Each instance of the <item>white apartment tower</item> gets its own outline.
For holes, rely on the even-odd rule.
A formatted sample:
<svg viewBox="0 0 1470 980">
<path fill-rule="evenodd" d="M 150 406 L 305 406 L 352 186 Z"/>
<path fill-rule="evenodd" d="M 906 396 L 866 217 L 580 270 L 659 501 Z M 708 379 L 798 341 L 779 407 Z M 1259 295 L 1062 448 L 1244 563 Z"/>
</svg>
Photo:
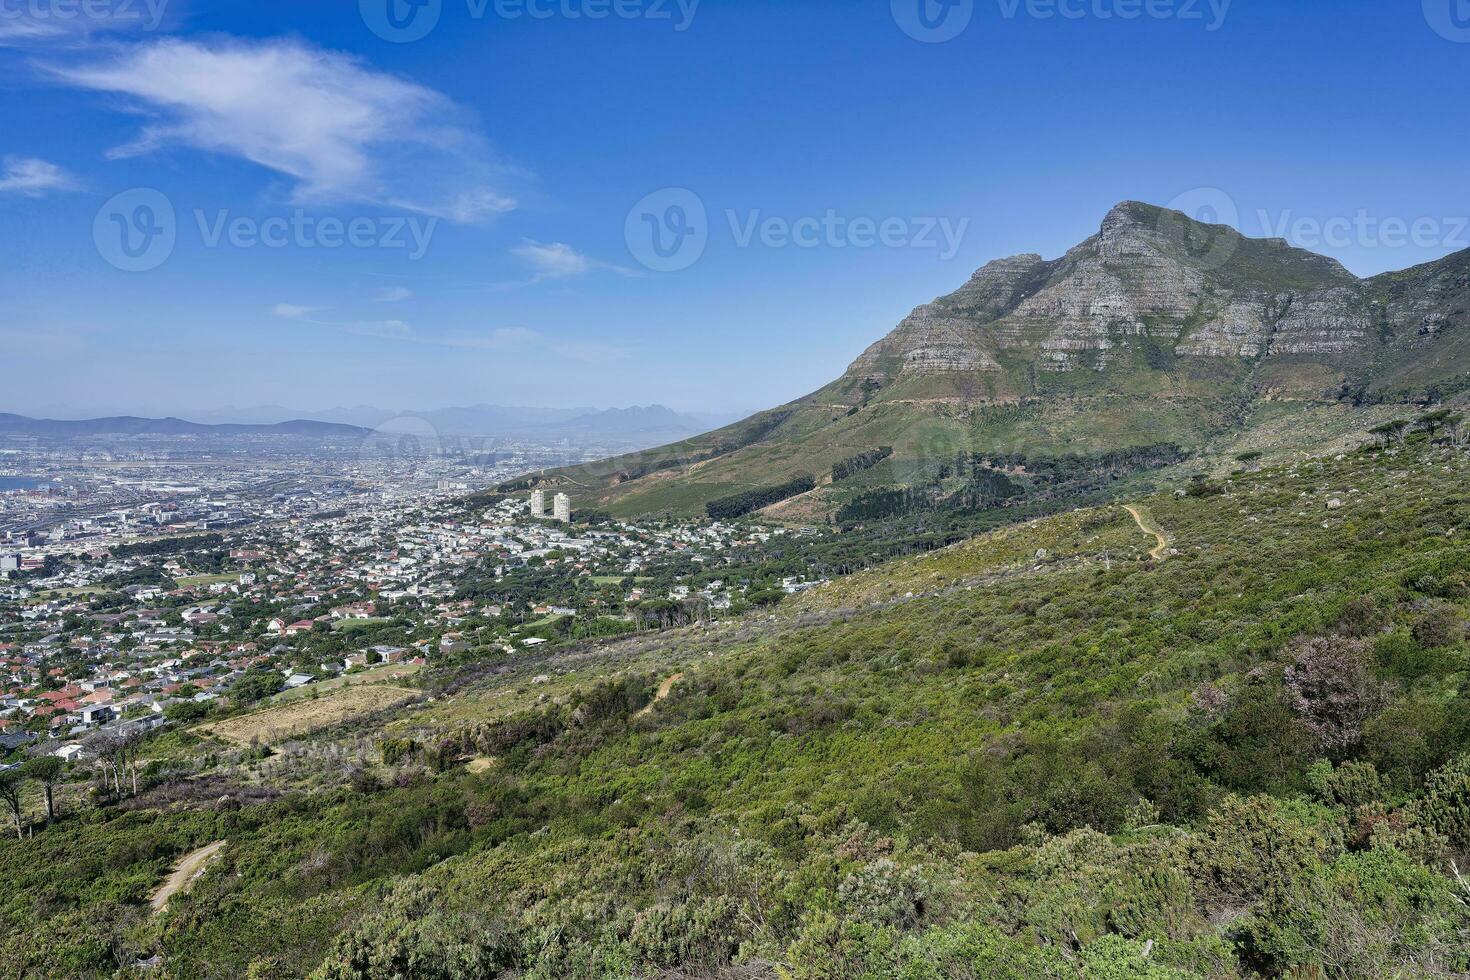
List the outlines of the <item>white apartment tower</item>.
<svg viewBox="0 0 1470 980">
<path fill-rule="evenodd" d="M 537 489 L 532 491 L 530 504 L 532 517 L 537 518 L 541 518 L 545 517 L 545 494 L 543 490 Z"/>
<path fill-rule="evenodd" d="M 565 523 L 571 523 L 571 502 L 569 496 L 564 493 L 557 493 L 554 499 L 554 516 L 555 520 Z"/>
</svg>

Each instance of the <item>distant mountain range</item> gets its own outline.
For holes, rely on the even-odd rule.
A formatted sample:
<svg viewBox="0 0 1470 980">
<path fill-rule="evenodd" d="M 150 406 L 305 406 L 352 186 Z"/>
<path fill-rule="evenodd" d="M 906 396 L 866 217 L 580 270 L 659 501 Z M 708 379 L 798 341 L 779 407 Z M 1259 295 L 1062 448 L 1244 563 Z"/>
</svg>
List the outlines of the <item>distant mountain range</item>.
<svg viewBox="0 0 1470 980">
<path fill-rule="evenodd" d="M 274 435 L 319 438 L 362 438 L 372 431 L 358 426 L 328 422 L 294 419 L 272 424 L 206 424 L 169 417 L 158 419 L 125 416 L 80 420 L 37 419 L 14 414 L 0 413 L 0 435 L 14 435 L 45 438 L 61 438 L 110 435 L 161 435 L 184 436 Z"/>
<path fill-rule="evenodd" d="M 367 406 L 308 412 L 273 406 L 245 409 L 228 408 L 191 414 L 192 419 L 121 416 L 80 420 L 40 419 L 0 412 L 0 434 L 53 438 L 107 435 L 277 435 L 361 438 L 381 426 L 396 432 L 397 420 L 408 418 L 430 424 L 442 439 L 477 438 L 598 446 L 621 452 L 682 440 L 729 421 L 732 417 L 680 414 L 660 405 L 602 410 L 587 408 L 557 409 L 479 405 L 418 412 L 395 412 Z"/>
<path fill-rule="evenodd" d="M 432 426 L 442 438 L 476 437 L 604 445 L 620 448 L 641 448 L 686 438 L 737 419 L 735 415 L 682 414 L 660 405 L 600 410 L 588 407 L 565 408 L 508 407 L 484 404 L 419 411 L 393 411 L 371 406 L 344 407 L 308 412 L 271 405 L 245 409 L 230 407 L 192 415 L 198 419 L 215 422 L 273 423 L 306 415 L 332 422 L 375 428 L 402 417 L 420 419 Z"/>
<path fill-rule="evenodd" d="M 1470 250 L 1400 272 L 1360 280 L 1334 260 L 1273 239 L 1251 239 L 1226 226 L 1200 223 L 1177 211 L 1126 201 L 1109 211 L 1098 233 L 1055 260 L 1028 253 L 986 264 L 960 289 L 919 308 L 854 362 L 844 375 L 813 394 L 712 433 L 632 456 L 544 474 L 545 486 L 577 493 L 578 503 L 628 515 L 657 512 L 696 513 L 716 497 L 817 484 L 802 496 L 801 513 L 819 517 L 856 493 L 932 484 L 972 454 L 1089 454 L 1165 444 L 1224 453 L 1351 442 L 1355 433 L 1414 402 L 1443 401 L 1470 393 Z M 880 459 L 883 465 L 852 467 L 843 461 Z"/>
</svg>

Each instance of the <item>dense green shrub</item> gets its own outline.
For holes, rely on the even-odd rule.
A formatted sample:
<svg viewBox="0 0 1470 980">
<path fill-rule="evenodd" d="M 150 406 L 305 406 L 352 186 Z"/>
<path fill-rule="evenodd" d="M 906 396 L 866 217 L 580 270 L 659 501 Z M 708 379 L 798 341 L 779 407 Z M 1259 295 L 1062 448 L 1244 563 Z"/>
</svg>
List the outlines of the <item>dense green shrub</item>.
<svg viewBox="0 0 1470 980">
<path fill-rule="evenodd" d="M 1458 847 L 1470 846 L 1470 755 L 1465 755 L 1428 776 L 1423 796 L 1410 807 L 1410 813 L 1414 820 L 1448 839 L 1450 843 Z"/>
</svg>

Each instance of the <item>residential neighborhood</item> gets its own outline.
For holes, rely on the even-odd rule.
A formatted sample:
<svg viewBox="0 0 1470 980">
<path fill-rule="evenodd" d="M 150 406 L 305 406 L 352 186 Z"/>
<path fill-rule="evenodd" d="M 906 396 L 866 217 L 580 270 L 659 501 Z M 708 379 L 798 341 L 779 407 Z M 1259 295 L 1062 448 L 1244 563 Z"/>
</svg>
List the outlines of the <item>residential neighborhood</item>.
<svg viewBox="0 0 1470 980">
<path fill-rule="evenodd" d="M 572 523 L 572 500 L 561 494 L 549 515 L 538 493 L 479 499 L 436 484 L 346 495 L 327 485 L 290 503 L 274 502 L 239 527 L 157 526 L 147 538 L 117 533 L 86 539 L 12 537 L 16 570 L 0 589 L 0 751 L 48 752 L 70 761 L 86 753 L 89 738 L 131 734 L 247 708 L 256 701 L 391 664 L 412 668 L 452 658 L 494 658 L 534 647 L 704 619 L 816 584 L 800 575 L 764 581 L 720 575 L 719 569 L 750 549 L 761 549 L 791 533 L 788 529 L 712 522 L 620 522 L 589 514 L 594 522 Z"/>
</svg>

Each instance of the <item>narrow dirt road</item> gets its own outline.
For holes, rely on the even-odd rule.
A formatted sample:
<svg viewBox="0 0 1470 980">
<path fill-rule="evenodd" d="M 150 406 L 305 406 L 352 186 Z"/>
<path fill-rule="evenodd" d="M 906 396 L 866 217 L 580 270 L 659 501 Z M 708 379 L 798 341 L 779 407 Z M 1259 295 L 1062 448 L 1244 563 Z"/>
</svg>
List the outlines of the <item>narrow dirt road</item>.
<svg viewBox="0 0 1470 980">
<path fill-rule="evenodd" d="M 226 841 L 218 841 L 183 856 L 173 872 L 151 897 L 152 910 L 155 914 L 161 912 L 167 905 L 172 896 L 185 890 L 203 873 L 208 863 L 225 845 Z"/>
<path fill-rule="evenodd" d="M 1149 552 L 1151 558 L 1155 560 L 1162 560 L 1165 552 L 1168 547 L 1168 541 L 1164 534 L 1158 529 L 1150 524 L 1140 509 L 1132 505 L 1124 505 L 1125 509 L 1131 514 L 1141 531 L 1154 537 L 1157 542 L 1156 547 Z"/>
<path fill-rule="evenodd" d="M 662 683 L 655 694 L 653 701 L 635 714 L 633 718 L 641 718 L 650 715 L 655 705 L 667 699 L 676 683 L 683 679 L 684 675 L 681 671 L 669 677 Z"/>
</svg>

